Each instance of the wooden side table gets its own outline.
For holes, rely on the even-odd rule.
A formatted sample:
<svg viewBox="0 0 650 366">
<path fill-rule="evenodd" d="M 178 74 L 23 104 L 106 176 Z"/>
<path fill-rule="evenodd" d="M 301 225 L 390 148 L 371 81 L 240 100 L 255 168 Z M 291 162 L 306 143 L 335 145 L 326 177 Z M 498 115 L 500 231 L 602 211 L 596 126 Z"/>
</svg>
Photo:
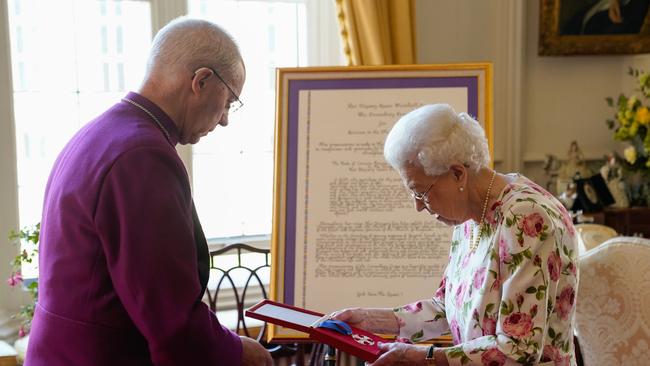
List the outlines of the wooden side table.
<svg viewBox="0 0 650 366">
<path fill-rule="evenodd" d="M 622 235 L 629 236 L 641 235 L 646 238 L 650 238 L 650 207 L 634 207 L 630 208 L 619 209 L 615 208 L 608 208 L 603 211 L 604 217 L 604 224 L 613 228 Z"/>
<path fill-rule="evenodd" d="M 4 341 L 0 341 L 0 366 L 17 366 L 17 357 L 16 359 L 17 354 L 13 347 L 12 347 Z"/>
</svg>

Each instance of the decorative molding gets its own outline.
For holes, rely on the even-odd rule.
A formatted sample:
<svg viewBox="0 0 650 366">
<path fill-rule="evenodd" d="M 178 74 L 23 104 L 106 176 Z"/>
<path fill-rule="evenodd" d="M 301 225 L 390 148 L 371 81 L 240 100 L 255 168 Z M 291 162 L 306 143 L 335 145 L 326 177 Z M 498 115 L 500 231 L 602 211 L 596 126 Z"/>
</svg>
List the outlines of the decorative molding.
<svg viewBox="0 0 650 366">
<path fill-rule="evenodd" d="M 193 165 L 192 161 L 193 157 L 193 149 L 192 145 L 180 145 L 180 144 L 176 146 L 176 150 L 178 154 L 186 169 L 189 179 L 190 187 L 193 187 Z"/>
<path fill-rule="evenodd" d="M 187 1 L 150 0 L 151 8 L 151 19 L 152 39 L 160 29 L 172 20 L 188 13 Z M 190 182 L 190 186 L 192 186 L 193 178 L 192 151 L 192 145 L 177 145 L 176 149 L 178 154 L 186 168 Z"/>
<path fill-rule="evenodd" d="M 338 66 L 347 64 L 343 53 L 342 38 L 340 30 L 343 25 L 336 20 L 343 15 L 337 8 L 340 1 L 333 2 L 327 1 L 312 0 L 307 2 L 308 12 L 308 22 L 307 29 L 309 40 L 309 44 L 317 44 L 321 47 L 308 47 L 309 61 L 307 66 Z"/>
<path fill-rule="evenodd" d="M 496 3 L 499 8 L 499 13 L 504 18 L 497 24 L 497 31 L 495 73 L 495 122 L 495 129 L 501 129 L 506 132 L 498 134 L 505 140 L 499 142 L 505 146 L 504 157 L 492 157 L 503 160 L 503 168 L 508 171 L 520 171 L 523 166 L 521 141 L 523 137 L 522 131 L 523 101 L 524 103 L 523 86 L 524 78 L 523 73 L 525 62 L 526 48 L 524 43 L 526 30 L 524 24 L 526 2 L 518 0 L 505 0 Z"/>
<path fill-rule="evenodd" d="M 6 341 L 12 343 L 16 339 L 20 327 L 20 323 L 18 319 L 14 318 L 9 314 L 1 309 L 0 310 L 0 340 Z"/>
<path fill-rule="evenodd" d="M 531 154 L 523 156 L 522 162 L 523 164 L 540 163 L 545 161 L 545 155 L 537 154 Z M 582 160 L 589 162 L 590 161 L 604 161 L 606 154 L 612 152 L 608 150 L 603 152 L 602 154 L 593 153 L 585 154 Z M 565 159 L 565 156 L 559 156 L 560 159 Z"/>
<path fill-rule="evenodd" d="M 150 0 L 151 8 L 151 21 L 152 37 L 165 25 L 175 18 L 186 15 L 188 11 L 187 1 L 152 0 Z"/>
<path fill-rule="evenodd" d="M 0 182 L 0 235 L 3 239 L 0 243 L 0 278 L 10 274 L 10 261 L 13 256 L 18 254 L 18 248 L 13 248 L 6 244 L 5 240 L 10 230 L 15 230 L 19 227 L 18 204 L 18 191 L 17 168 L 14 114 L 13 109 L 13 89 L 10 50 L 10 38 L 8 14 L 8 4 L 5 0 L 0 5 L 0 49 L 5 51 L 0 53 L 0 129 L 4 132 L 0 133 L 0 171 L 4 177 Z M 19 291 L 13 291 L 2 281 L 0 285 L 0 309 L 13 309 L 19 307 L 22 297 L 18 295 Z"/>
</svg>

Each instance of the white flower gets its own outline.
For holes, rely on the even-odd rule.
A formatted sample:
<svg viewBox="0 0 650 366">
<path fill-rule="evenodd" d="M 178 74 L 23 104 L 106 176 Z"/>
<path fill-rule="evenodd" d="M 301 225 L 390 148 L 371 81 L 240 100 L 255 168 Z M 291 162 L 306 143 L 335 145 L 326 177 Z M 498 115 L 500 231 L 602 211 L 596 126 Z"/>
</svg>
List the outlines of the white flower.
<svg viewBox="0 0 650 366">
<path fill-rule="evenodd" d="M 634 164 L 637 158 L 636 150 L 634 146 L 630 146 L 626 148 L 623 153 L 625 158 L 630 164 Z"/>
</svg>

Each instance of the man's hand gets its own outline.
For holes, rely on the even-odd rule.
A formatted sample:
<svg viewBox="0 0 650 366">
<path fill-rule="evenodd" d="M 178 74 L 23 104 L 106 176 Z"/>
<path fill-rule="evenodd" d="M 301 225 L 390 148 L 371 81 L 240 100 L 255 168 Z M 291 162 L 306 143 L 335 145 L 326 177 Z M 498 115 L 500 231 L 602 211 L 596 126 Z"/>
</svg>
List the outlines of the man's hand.
<svg viewBox="0 0 650 366">
<path fill-rule="evenodd" d="M 399 332 L 399 326 L 397 318 L 391 309 L 387 308 L 349 308 L 333 313 L 331 318 L 345 322 L 354 327 L 371 332 L 390 335 L 397 335 Z"/>
<path fill-rule="evenodd" d="M 242 343 L 242 361 L 241 366 L 272 366 L 273 362 L 270 354 L 260 343 L 253 339 L 244 336 L 240 336 Z"/>
</svg>

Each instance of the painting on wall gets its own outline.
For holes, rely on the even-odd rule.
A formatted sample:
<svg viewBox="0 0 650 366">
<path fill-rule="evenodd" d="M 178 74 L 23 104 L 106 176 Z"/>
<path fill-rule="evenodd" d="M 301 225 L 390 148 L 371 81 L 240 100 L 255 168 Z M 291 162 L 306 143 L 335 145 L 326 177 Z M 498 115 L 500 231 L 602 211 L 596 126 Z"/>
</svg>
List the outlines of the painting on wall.
<svg viewBox="0 0 650 366">
<path fill-rule="evenodd" d="M 573 55 L 606 54 L 633 54 L 650 52 L 650 0 L 540 0 L 539 38 L 538 51 L 539 55 Z"/>
</svg>

